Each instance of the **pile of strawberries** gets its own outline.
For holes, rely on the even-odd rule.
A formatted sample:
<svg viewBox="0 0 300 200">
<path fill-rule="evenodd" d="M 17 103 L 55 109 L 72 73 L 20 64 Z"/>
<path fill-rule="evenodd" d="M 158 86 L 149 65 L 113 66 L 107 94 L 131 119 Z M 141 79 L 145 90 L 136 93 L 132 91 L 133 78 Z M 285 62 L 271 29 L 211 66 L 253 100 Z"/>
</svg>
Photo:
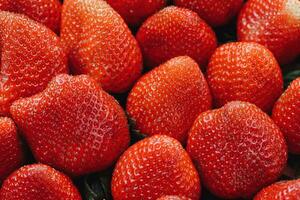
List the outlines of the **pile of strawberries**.
<svg viewBox="0 0 300 200">
<path fill-rule="evenodd" d="M 144 200 L 252 199 L 257 200 L 300 200 L 300 179 L 293 175 L 294 180 L 282 180 L 282 174 L 289 178 L 292 170 L 287 163 L 292 157 L 300 164 L 300 73 L 293 78 L 288 88 L 284 89 L 283 73 L 295 70 L 288 67 L 300 57 L 300 0 L 175 0 L 171 2 L 164 0 L 42 0 L 0 0 L 0 172 L 0 200 L 85 200 L 89 199 Z M 220 35 L 226 35 L 230 26 L 236 28 L 234 37 L 221 42 Z M 108 171 L 107 186 L 98 175 Z M 93 186 L 89 185 L 88 177 L 93 177 Z"/>
</svg>

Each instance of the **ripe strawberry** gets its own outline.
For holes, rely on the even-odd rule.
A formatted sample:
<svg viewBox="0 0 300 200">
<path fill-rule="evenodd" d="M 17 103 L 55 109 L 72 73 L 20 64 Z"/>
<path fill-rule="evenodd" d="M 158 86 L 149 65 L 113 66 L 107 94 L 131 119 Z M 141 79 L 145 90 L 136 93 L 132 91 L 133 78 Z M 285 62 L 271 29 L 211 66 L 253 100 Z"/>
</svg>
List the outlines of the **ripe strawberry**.
<svg viewBox="0 0 300 200">
<path fill-rule="evenodd" d="M 175 0 L 175 5 L 184 7 L 192 10 L 198 13 L 200 17 L 206 21 L 206 22 L 212 26 L 220 26 L 224 25 L 230 21 L 240 10 L 242 6 L 243 2 L 243 0 Z"/>
<path fill-rule="evenodd" d="M 8 115 L 10 106 L 13 101 L 22 97 L 30 96 L 43 90 L 51 79 L 57 74 L 63 73 L 67 73 L 67 58 L 58 37 L 49 29 L 25 16 L 2 11 L 0 11 L 0 34 L 1 52 L 0 87 L 0 115 Z"/>
<path fill-rule="evenodd" d="M 123 111 L 114 98 L 102 90 L 99 85 L 86 75 L 74 77 L 67 75 L 59 75 L 51 81 L 46 90 L 32 97 L 21 99 L 13 103 L 11 110 L 13 118 L 22 131 L 33 152 L 36 159 L 41 162 L 62 170 L 69 174 L 77 176 L 93 172 L 102 170 L 111 165 L 126 148 L 129 142 L 129 134 L 126 117 Z"/>
<path fill-rule="evenodd" d="M 196 170 L 189 156 L 178 141 L 170 137 L 162 135 L 157 135 L 145 139 L 128 148 L 118 161 L 113 174 L 112 183 L 112 193 L 114 200 L 140 200 L 142 199 L 155 200 L 163 195 L 169 194 L 176 195 L 183 195 L 194 200 L 198 200 L 200 196 L 200 181 Z"/>
<path fill-rule="evenodd" d="M 261 45 L 255 43 L 239 42 L 228 43 L 218 48 L 212 57 L 208 66 L 207 74 L 208 78 L 208 83 L 210 87 L 216 103 L 218 107 L 222 106 L 228 102 L 236 100 L 247 101 L 255 104 L 265 111 L 270 111 L 278 97 L 281 95 L 283 88 L 283 82 L 281 70 L 276 60 L 270 51 Z"/>
<path fill-rule="evenodd" d="M 186 197 L 180 196 L 175 196 L 167 195 L 169 196 L 164 196 L 157 199 L 158 200 L 191 200 L 191 199 Z"/>
<path fill-rule="evenodd" d="M 214 51 L 217 45 L 216 37 L 213 31 L 196 13 L 187 9 L 171 6 L 163 9 L 146 20 L 140 28 L 136 36 L 142 50 L 145 62 L 148 67 L 155 67 L 164 62 L 174 57 L 187 55 L 196 60 L 201 67 L 205 67 L 208 60 Z"/>
<path fill-rule="evenodd" d="M 211 95 L 207 83 L 196 62 L 188 56 L 181 56 L 170 60 L 146 74 L 138 81 L 129 94 L 127 102 L 127 111 L 129 115 L 136 123 L 136 129 L 147 135 L 162 134 L 168 135 L 174 137 L 182 142 L 186 141 L 188 131 L 199 114 L 211 108 Z"/>
<path fill-rule="evenodd" d="M 103 0 L 65 0 L 62 13 L 62 27 L 61 34 L 62 40 L 66 43 L 72 65 L 75 74 L 88 74 L 101 84 L 104 89 L 109 92 L 120 93 L 129 89 L 141 73 L 142 63 L 141 53 L 137 43 L 134 37 L 120 16 Z"/>
<path fill-rule="evenodd" d="M 141 24 L 146 18 L 152 15 L 156 12 L 158 11 L 165 6 L 166 6 L 166 0 L 106 0 L 123 18 L 130 26 L 137 26 Z"/>
<path fill-rule="evenodd" d="M 6 179 L 0 191 L 0 200 L 64 200 L 81 200 L 80 194 L 69 178 L 63 174 L 50 167 L 46 165 L 40 164 L 34 164 L 25 166 L 16 171 Z"/>
<path fill-rule="evenodd" d="M 300 154 L 300 134 L 299 136 L 300 130 L 300 77 L 299 79 L 294 80 L 289 87 L 276 103 L 273 109 L 273 113 L 272 117 L 274 121 L 279 127 L 284 134 L 288 145 L 289 151 L 296 154 Z"/>
<path fill-rule="evenodd" d="M 13 121 L 9 118 L 0 117 L 0 122 L 0 182 L 6 178 L 9 174 L 19 167 L 20 167 L 24 160 L 24 156 L 20 139 L 17 134 L 16 126 L 15 125 Z"/>
<path fill-rule="evenodd" d="M 287 151 L 285 142 L 282 134 L 279 129 L 267 114 L 263 113 L 259 108 L 254 105 L 249 103 L 236 101 L 227 104 L 222 108 L 200 114 L 196 120 L 190 132 L 187 147 L 188 152 L 197 165 L 204 184 L 213 194 L 226 199 L 233 198 L 248 198 L 255 194 L 260 189 L 276 180 L 280 175 L 285 165 L 287 158 Z"/>
<path fill-rule="evenodd" d="M 60 22 L 61 8 L 61 4 L 59 0 L 6 0 L 0 0 L 0 10 L 8 11 L 13 12 L 24 14 L 31 18 L 32 19 L 41 23 L 42 23 L 51 29 L 56 32 L 59 32 Z"/>
<path fill-rule="evenodd" d="M 248 0 L 241 12 L 238 21 L 238 39 L 241 41 L 251 41 L 259 43 L 265 46 L 273 52 L 278 61 L 282 64 L 288 63 L 297 57 L 300 53 L 300 0 Z"/>
<path fill-rule="evenodd" d="M 300 179 L 297 180 L 285 181 L 278 182 L 271 185 L 265 188 L 261 191 L 255 196 L 254 200 L 298 200 L 300 196 Z"/>
</svg>

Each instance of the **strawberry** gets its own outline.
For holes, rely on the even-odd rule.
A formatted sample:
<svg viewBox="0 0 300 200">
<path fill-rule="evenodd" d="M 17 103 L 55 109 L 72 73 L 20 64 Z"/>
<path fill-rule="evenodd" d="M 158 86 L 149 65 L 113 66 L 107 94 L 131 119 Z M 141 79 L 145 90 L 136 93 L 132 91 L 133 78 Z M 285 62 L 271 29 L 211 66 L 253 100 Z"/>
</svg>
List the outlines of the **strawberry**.
<svg viewBox="0 0 300 200">
<path fill-rule="evenodd" d="M 228 199 L 239 198 L 248 198 L 255 194 L 260 189 L 276 180 L 281 174 L 286 163 L 287 157 L 287 151 L 285 141 L 283 135 L 279 129 L 267 114 L 263 113 L 260 109 L 253 104 L 238 101 L 227 103 L 223 108 L 205 112 L 199 115 L 190 131 L 187 146 L 187 150 L 190 155 L 196 164 L 198 168 L 204 184 L 212 193 L 222 198 Z"/>
<path fill-rule="evenodd" d="M 141 73 L 142 65 L 142 59 L 140 50 L 134 37 L 121 17 L 103 0 L 65 0 L 62 13 L 62 26 L 61 35 L 62 39 L 66 44 L 69 54 L 73 70 L 75 74 L 87 74 L 94 78 L 107 92 L 120 93 L 129 89 Z"/>
<path fill-rule="evenodd" d="M 63 200 L 81 200 L 80 194 L 69 178 L 60 172 L 46 165 L 42 164 L 34 164 L 25 166 L 16 171 L 7 178 L 3 184 L 0 193 L 0 200 Z"/>
<path fill-rule="evenodd" d="M 158 11 L 165 6 L 166 6 L 166 0 L 107 0 L 107 1 L 123 18 L 127 23 L 129 25 L 133 27 L 139 26 L 146 18 L 152 15 L 156 12 Z"/>
<path fill-rule="evenodd" d="M 113 173 L 112 184 L 112 193 L 114 200 L 140 200 L 142 199 L 155 200 L 163 195 L 169 194 L 176 195 L 182 195 L 190 198 L 194 200 L 198 200 L 200 196 L 200 181 L 196 170 L 189 156 L 178 141 L 170 137 L 163 135 L 156 135 L 138 142 L 125 151 L 117 163 Z"/>
<path fill-rule="evenodd" d="M 41 23 L 42 23 L 51 29 L 56 32 L 59 32 L 60 22 L 61 8 L 61 4 L 59 0 L 6 0 L 0 0 L 0 10 L 8 11 L 12 12 L 19 13 L 26 15 L 32 19 Z"/>
<path fill-rule="evenodd" d="M 187 8 L 192 10 L 198 13 L 200 17 L 206 21 L 206 22 L 212 26 L 216 27 L 217 26 L 221 26 L 227 24 L 240 10 L 242 6 L 243 2 L 243 0 L 174 0 L 175 5 Z"/>
<path fill-rule="evenodd" d="M 261 45 L 255 43 L 239 42 L 225 44 L 218 48 L 213 55 L 208 66 L 207 73 L 207 80 L 215 100 L 216 105 L 220 107 L 228 102 L 238 100 L 251 102 L 265 111 L 270 111 L 278 97 L 281 95 L 283 88 L 283 80 L 281 70 L 276 60 L 270 51 Z"/>
<path fill-rule="evenodd" d="M 296 58 L 300 53 L 300 0 L 248 0 L 241 12 L 238 21 L 238 37 L 239 41 L 251 41 L 259 43 L 265 46 L 270 50 L 271 50 L 277 59 L 282 65 L 290 62 Z"/>
<path fill-rule="evenodd" d="M 98 171 L 102 170 L 111 165 L 127 147 L 129 142 L 129 133 L 125 114 L 122 109 L 113 97 L 104 92 L 97 83 L 85 75 L 74 77 L 67 75 L 58 75 L 52 80 L 44 91 L 32 97 L 21 99 L 12 104 L 11 111 L 13 118 L 22 131 L 33 152 L 36 159 L 41 162 L 62 170 L 67 173 L 76 176 Z"/>
<path fill-rule="evenodd" d="M 283 181 L 275 183 L 265 188 L 261 191 L 255 196 L 254 200 L 298 200 L 300 196 L 300 179 L 297 180 Z"/>
<path fill-rule="evenodd" d="M 186 197 L 180 196 L 175 196 L 167 195 L 169 196 L 164 196 L 157 199 L 158 200 L 191 200 L 191 199 Z"/>
<path fill-rule="evenodd" d="M 0 117 L 0 122 L 0 182 L 6 178 L 9 174 L 22 165 L 23 161 L 25 160 L 23 152 L 23 150 L 19 136 L 18 136 L 16 127 L 13 121 L 9 118 Z"/>
<path fill-rule="evenodd" d="M 187 9 L 171 6 L 163 9 L 146 20 L 139 29 L 136 37 L 141 47 L 146 65 L 149 67 L 155 67 L 164 62 L 174 57 L 187 55 L 196 60 L 200 66 L 204 68 L 206 65 L 208 60 L 214 51 L 217 45 L 216 36 L 212 29 L 194 12 Z"/>
<path fill-rule="evenodd" d="M 300 130 L 300 77 L 299 79 L 294 80 L 285 92 L 279 99 L 273 108 L 273 112 L 272 117 L 275 123 L 279 126 L 281 130 L 284 134 L 288 145 L 289 151 L 296 154 L 300 154 L 300 134 L 299 136 Z"/>
<path fill-rule="evenodd" d="M 22 97 L 30 96 L 43 90 L 51 79 L 58 74 L 68 72 L 67 65 L 67 59 L 65 53 L 58 37 L 49 29 L 25 16 L 2 11 L 0 11 L 0 34 L 1 56 L 0 83 L 0 115 L 9 115 L 9 108 L 13 101 Z"/>
<path fill-rule="evenodd" d="M 180 56 L 172 59 L 151 71 L 138 80 L 138 81 L 129 94 L 127 102 L 127 111 L 130 117 L 135 121 L 136 129 L 143 133 L 148 135 L 163 134 L 171 136 L 183 142 L 186 140 L 188 131 L 196 118 L 201 112 L 211 109 L 211 95 L 207 83 L 196 62 L 188 56 Z"/>
</svg>

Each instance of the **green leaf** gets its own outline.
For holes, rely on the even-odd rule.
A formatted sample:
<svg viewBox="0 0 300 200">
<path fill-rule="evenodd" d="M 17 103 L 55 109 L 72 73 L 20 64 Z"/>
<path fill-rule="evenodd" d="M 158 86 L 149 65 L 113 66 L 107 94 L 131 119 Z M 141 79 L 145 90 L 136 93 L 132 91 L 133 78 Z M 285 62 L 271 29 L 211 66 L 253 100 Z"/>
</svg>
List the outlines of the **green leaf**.
<svg viewBox="0 0 300 200">
<path fill-rule="evenodd" d="M 289 72 L 284 75 L 284 84 L 285 88 L 287 88 L 293 80 L 294 80 L 299 77 L 300 77 L 300 69 L 296 70 Z"/>
</svg>

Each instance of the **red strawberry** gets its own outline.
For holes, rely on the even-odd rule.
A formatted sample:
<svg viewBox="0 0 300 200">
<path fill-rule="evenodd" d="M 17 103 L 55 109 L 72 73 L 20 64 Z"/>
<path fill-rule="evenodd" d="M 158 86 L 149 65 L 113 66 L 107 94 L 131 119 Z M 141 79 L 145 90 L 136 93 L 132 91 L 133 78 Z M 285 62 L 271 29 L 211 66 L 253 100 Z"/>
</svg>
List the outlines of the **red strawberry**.
<svg viewBox="0 0 300 200">
<path fill-rule="evenodd" d="M 50 167 L 46 165 L 40 164 L 34 164 L 25 166 L 16 171 L 5 180 L 0 191 L 0 200 L 81 200 L 80 194 L 69 178 L 63 174 Z"/>
<path fill-rule="evenodd" d="M 276 180 L 281 175 L 287 159 L 286 145 L 282 134 L 279 129 L 267 114 L 263 113 L 259 108 L 252 104 L 244 102 L 232 102 L 219 109 L 202 113 L 195 122 L 190 132 L 187 147 L 188 152 L 197 165 L 204 184 L 212 193 L 220 197 L 228 199 L 235 198 L 248 198 L 255 194 L 260 189 Z"/>
<path fill-rule="evenodd" d="M 154 69 L 140 79 L 133 88 L 128 97 L 127 104 L 127 111 L 137 124 L 135 128 L 148 135 L 163 134 L 171 136 L 183 142 L 186 140 L 188 131 L 196 118 L 201 112 L 211 109 L 211 95 L 207 83 L 196 62 L 192 58 L 185 56 L 174 58 Z"/>
<path fill-rule="evenodd" d="M 261 45 L 255 43 L 239 42 L 228 43 L 218 48 L 212 57 L 208 66 L 207 74 L 208 76 L 208 83 L 216 102 L 217 106 L 222 106 L 228 102 L 236 100 L 247 101 L 255 104 L 265 111 L 270 111 L 278 97 L 281 95 L 283 88 L 283 82 L 281 70 L 276 60 L 270 51 Z"/>
<path fill-rule="evenodd" d="M 152 15 L 156 12 L 158 11 L 166 5 L 166 0 L 106 0 L 123 18 L 130 26 L 137 26 L 141 24 L 146 18 Z"/>
<path fill-rule="evenodd" d="M 243 0 L 175 0 L 175 5 L 184 7 L 192 10 L 198 13 L 200 17 L 206 21 L 206 22 L 212 26 L 220 26 L 224 25 L 230 21 L 237 14 L 241 8 L 243 3 Z"/>
<path fill-rule="evenodd" d="M 25 16 L 2 11 L 0 11 L 0 33 L 1 55 L 0 84 L 0 115 L 8 115 L 10 106 L 12 102 L 21 97 L 27 97 L 43 90 L 51 79 L 58 74 L 67 72 L 67 61 L 66 56 L 58 37 L 49 29 Z"/>
<path fill-rule="evenodd" d="M 198 200 L 200 196 L 200 181 L 196 170 L 189 156 L 178 141 L 170 137 L 163 135 L 155 135 L 139 142 L 130 147 L 125 152 L 118 161 L 113 174 L 112 183 L 112 193 L 114 200 L 139 200 L 144 199 L 151 200 L 155 200 L 163 195 L 169 194 L 176 195 L 182 195 L 190 198 L 194 200 Z"/>
<path fill-rule="evenodd" d="M 265 188 L 261 191 L 255 196 L 254 200 L 298 200 L 300 196 L 300 179 L 297 180 L 285 181 L 275 183 Z"/>
<path fill-rule="evenodd" d="M 88 74 L 101 84 L 106 91 L 120 93 L 129 89 L 141 73 L 142 63 L 141 53 L 137 43 L 134 37 L 120 16 L 103 0 L 65 0 L 62 13 L 62 24 L 61 37 L 66 44 L 68 49 L 73 67 L 73 71 L 77 74 Z"/>
<path fill-rule="evenodd" d="M 147 67 L 155 67 L 164 62 L 174 57 L 187 55 L 196 60 L 200 66 L 205 67 L 208 60 L 214 51 L 217 45 L 216 37 L 213 31 L 196 13 L 187 9 L 171 6 L 160 11 L 149 18 L 143 24 L 139 30 L 136 37 L 141 47 Z"/>
<path fill-rule="evenodd" d="M 288 63 L 297 57 L 300 53 L 300 0 L 248 0 L 241 12 L 238 22 L 238 39 L 241 41 L 250 41 L 257 42 L 264 45 L 272 51 L 279 62 L 282 64 Z"/>
<path fill-rule="evenodd" d="M 167 195 L 169 196 L 164 196 L 157 199 L 158 200 L 191 200 L 191 199 L 186 197 L 180 196 L 175 196 Z"/>
<path fill-rule="evenodd" d="M 13 12 L 24 14 L 26 15 L 32 19 L 41 23 L 42 23 L 51 29 L 56 32 L 59 32 L 60 22 L 61 8 L 61 4 L 59 0 L 0 0 L 0 10 L 8 11 Z"/>
<path fill-rule="evenodd" d="M 272 117 L 275 122 L 280 128 L 284 134 L 286 138 L 289 149 L 289 151 L 296 154 L 300 154 L 300 98 L 300 77 L 299 79 L 294 80 L 289 87 L 276 103 L 273 109 L 273 113 Z"/>
<path fill-rule="evenodd" d="M 46 90 L 32 97 L 18 100 L 12 105 L 11 110 L 12 115 L 16 123 L 20 127 L 34 154 L 36 159 L 41 162 L 62 170 L 69 174 L 77 176 L 93 172 L 102 170 L 111 165 L 126 148 L 129 142 L 129 134 L 126 117 L 123 111 L 114 98 L 102 90 L 97 83 L 85 75 L 74 77 L 67 75 L 59 75 L 51 81 Z"/>
<path fill-rule="evenodd" d="M 24 160 L 24 156 L 22 146 L 19 138 L 17 132 L 16 127 L 13 121 L 9 118 L 0 117 L 0 122 L 0 182 L 6 178 L 9 174 L 19 167 L 20 167 Z"/>
</svg>

